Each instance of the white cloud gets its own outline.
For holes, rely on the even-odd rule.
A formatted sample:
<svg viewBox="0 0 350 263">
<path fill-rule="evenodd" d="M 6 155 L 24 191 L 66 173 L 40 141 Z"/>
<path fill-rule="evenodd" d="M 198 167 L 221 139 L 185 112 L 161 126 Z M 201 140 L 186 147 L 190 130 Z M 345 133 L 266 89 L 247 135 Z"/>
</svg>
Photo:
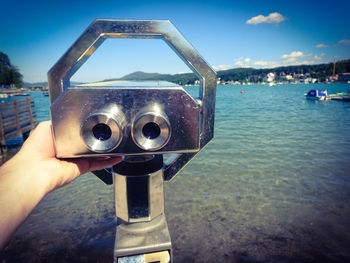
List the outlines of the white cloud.
<svg viewBox="0 0 350 263">
<path fill-rule="evenodd" d="M 305 56 L 303 52 L 299 51 L 294 51 L 289 54 L 285 54 L 280 57 L 283 59 L 293 59 L 300 58 Z"/>
<path fill-rule="evenodd" d="M 279 59 L 275 60 L 255 60 L 251 58 L 245 57 L 242 56 L 234 60 L 233 65 L 226 65 L 212 66 L 217 71 L 221 70 L 225 70 L 233 68 L 245 68 L 249 67 L 256 68 L 272 68 L 293 65 L 305 65 L 318 64 L 324 62 L 325 53 L 317 54 L 305 54 L 301 51 L 294 51 L 288 54 L 283 54 Z"/>
<path fill-rule="evenodd" d="M 298 64 L 300 63 L 300 59 L 303 59 L 307 57 L 311 57 L 313 55 L 309 54 L 304 54 L 303 52 L 299 51 L 294 51 L 289 54 L 285 54 L 281 56 L 281 60 L 282 59 L 284 64 L 294 64 L 292 63 Z"/>
<path fill-rule="evenodd" d="M 324 59 L 325 53 L 321 53 L 320 55 L 304 54 L 303 52 L 299 51 L 294 51 L 289 54 L 285 54 L 281 56 L 282 63 L 284 66 L 289 65 L 303 65 L 307 64 L 308 65 L 321 63 L 320 62 Z"/>
<path fill-rule="evenodd" d="M 319 44 L 318 45 L 317 43 L 316 48 L 327 48 L 328 46 L 328 45 L 321 43 Z"/>
<path fill-rule="evenodd" d="M 213 68 L 215 71 L 226 70 L 233 68 L 233 66 L 231 65 L 220 65 L 216 66 L 213 66 Z"/>
<path fill-rule="evenodd" d="M 325 53 L 321 53 L 320 56 L 315 55 L 314 58 L 315 60 L 319 61 L 323 59 L 325 55 Z"/>
<path fill-rule="evenodd" d="M 275 13 L 270 13 L 268 16 L 260 15 L 253 17 L 245 22 L 247 23 L 245 24 L 249 24 L 256 25 L 262 23 L 273 23 L 278 24 L 286 19 L 284 16 L 277 12 L 273 12 Z"/>
<path fill-rule="evenodd" d="M 346 39 L 342 39 L 344 40 L 340 40 L 338 43 L 338 44 L 345 45 L 350 45 L 350 40 Z"/>
<path fill-rule="evenodd" d="M 258 60 L 259 61 L 255 61 L 252 63 L 255 67 L 264 68 L 272 68 L 277 67 L 282 65 L 280 64 L 279 63 L 274 61 L 270 61 Z"/>
<path fill-rule="evenodd" d="M 251 61 L 251 59 L 249 58 L 239 57 L 241 58 L 235 59 L 235 61 L 234 65 L 238 67 L 249 67 L 248 65 Z"/>
<path fill-rule="evenodd" d="M 272 61 L 258 60 L 252 60 L 251 58 L 247 58 L 241 57 L 237 59 L 235 59 L 234 65 L 237 67 L 241 67 L 245 68 L 249 67 L 266 68 L 270 68 L 277 67 L 281 65 L 279 62 Z"/>
<path fill-rule="evenodd" d="M 249 58 L 245 58 L 244 61 L 246 63 L 250 63 L 251 61 L 251 59 Z"/>
</svg>

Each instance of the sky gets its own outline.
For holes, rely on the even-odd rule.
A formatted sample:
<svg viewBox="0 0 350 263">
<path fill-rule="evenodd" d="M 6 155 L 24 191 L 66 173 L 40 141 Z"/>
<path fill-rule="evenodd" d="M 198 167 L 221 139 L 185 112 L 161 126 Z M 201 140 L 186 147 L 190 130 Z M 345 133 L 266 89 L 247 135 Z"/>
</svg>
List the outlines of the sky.
<svg viewBox="0 0 350 263">
<path fill-rule="evenodd" d="M 0 51 L 8 55 L 13 65 L 17 67 L 23 76 L 23 80 L 30 83 L 47 81 L 47 72 L 52 67 L 95 18 L 126 19 L 169 19 L 212 67 L 217 70 L 241 67 L 267 68 L 287 65 L 310 64 L 319 64 L 350 58 L 350 21 L 349 16 L 350 0 L 316 1 L 312 0 L 274 1 L 265 0 L 219 1 L 203 0 L 199 1 L 135 0 L 122 1 L 116 0 L 85 1 L 79 0 L 22 1 L 12 0 L 0 0 Z M 118 39 L 107 39 L 70 80 L 88 82 L 120 77 L 136 71 L 167 73 L 173 74 L 191 71 L 162 40 Z"/>
</svg>

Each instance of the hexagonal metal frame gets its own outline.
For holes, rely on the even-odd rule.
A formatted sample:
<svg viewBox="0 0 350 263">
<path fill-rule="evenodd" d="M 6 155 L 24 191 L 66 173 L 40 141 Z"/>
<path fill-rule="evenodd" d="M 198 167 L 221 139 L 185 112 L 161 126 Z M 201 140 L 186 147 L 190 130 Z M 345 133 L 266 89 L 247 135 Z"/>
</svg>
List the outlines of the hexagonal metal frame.
<svg viewBox="0 0 350 263">
<path fill-rule="evenodd" d="M 201 149 L 213 138 L 214 132 L 215 99 L 216 89 L 216 73 L 174 26 L 169 20 L 125 20 L 103 19 L 96 19 L 90 25 L 52 68 L 48 71 L 48 80 L 51 105 L 70 85 L 70 79 L 74 74 L 86 61 L 103 42 L 107 38 L 147 39 L 163 39 L 184 62 L 197 76 L 200 80 L 200 89 L 198 101 L 201 106 L 202 121 L 201 122 L 200 147 Z M 196 153 L 180 154 L 164 167 L 164 176 L 166 180 L 170 180 L 193 158 Z"/>
</svg>

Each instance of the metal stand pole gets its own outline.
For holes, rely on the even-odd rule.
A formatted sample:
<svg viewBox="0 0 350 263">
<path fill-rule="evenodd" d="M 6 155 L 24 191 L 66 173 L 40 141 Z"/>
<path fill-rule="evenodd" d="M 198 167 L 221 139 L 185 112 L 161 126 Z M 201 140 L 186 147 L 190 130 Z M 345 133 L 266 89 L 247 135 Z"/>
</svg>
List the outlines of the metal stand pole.
<svg viewBox="0 0 350 263">
<path fill-rule="evenodd" d="M 150 262 L 171 262 L 172 254 L 171 241 L 164 212 L 163 163 L 162 155 L 147 155 L 143 156 L 132 156 L 124 158 L 124 161 L 113 167 L 113 177 L 116 213 L 118 224 L 116 230 L 116 236 L 114 252 L 114 262 L 118 263 L 135 262 L 145 263 Z"/>
</svg>

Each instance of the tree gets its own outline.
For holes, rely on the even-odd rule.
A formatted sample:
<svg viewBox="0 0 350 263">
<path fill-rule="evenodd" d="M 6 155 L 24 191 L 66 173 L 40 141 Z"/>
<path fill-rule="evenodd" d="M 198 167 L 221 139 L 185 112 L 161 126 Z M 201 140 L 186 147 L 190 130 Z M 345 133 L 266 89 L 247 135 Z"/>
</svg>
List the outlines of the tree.
<svg viewBox="0 0 350 263">
<path fill-rule="evenodd" d="M 9 57 L 4 53 L 0 51 L 0 86 L 5 85 L 9 85 L 13 84 L 17 86 L 21 86 L 23 82 L 22 81 L 22 76 L 17 68 L 11 64 Z"/>
</svg>

